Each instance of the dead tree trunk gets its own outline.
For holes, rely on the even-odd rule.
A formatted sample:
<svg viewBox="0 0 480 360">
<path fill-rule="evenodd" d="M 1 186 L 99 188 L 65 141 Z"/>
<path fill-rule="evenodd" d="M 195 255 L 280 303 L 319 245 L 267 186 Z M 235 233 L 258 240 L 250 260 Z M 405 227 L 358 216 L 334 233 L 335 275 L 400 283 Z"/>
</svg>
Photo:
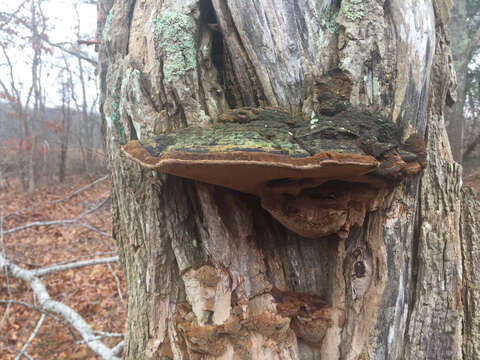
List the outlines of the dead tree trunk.
<svg viewBox="0 0 480 360">
<path fill-rule="evenodd" d="M 461 168 L 453 162 L 443 122 L 445 101 L 453 85 L 450 54 L 444 31 L 451 2 L 447 0 L 381 0 L 306 1 L 228 0 L 154 1 L 118 0 L 101 2 L 100 18 L 105 18 L 100 59 L 101 105 L 112 185 L 114 230 L 120 249 L 126 277 L 129 309 L 124 357 L 128 359 L 458 359 L 478 357 L 479 342 L 472 302 L 465 306 L 464 297 L 478 299 L 478 288 L 467 274 L 475 265 L 462 266 L 462 251 L 470 251 L 474 242 L 461 243 Z M 271 208 L 279 205 L 251 195 L 142 168 L 125 157 L 120 148 L 124 143 L 185 127 L 207 127 L 230 108 L 276 106 L 301 115 L 315 127 L 318 115 L 329 116 L 350 108 L 372 117 L 380 117 L 395 125 L 403 141 L 416 132 L 426 139 L 427 155 L 423 175 L 383 184 L 376 203 L 359 218 L 327 236 L 306 239 L 287 229 L 301 228 L 285 213 L 278 215 Z M 324 213 L 333 224 L 342 194 L 324 193 L 319 181 L 310 200 L 312 214 Z M 282 201 L 295 203 L 302 192 L 286 188 L 292 183 L 286 180 Z M 350 138 L 358 136 L 333 124 L 320 130 L 327 139 L 330 127 Z M 361 196 L 363 187 L 350 183 L 349 194 Z M 394 150 L 372 151 L 377 159 Z M 471 326 L 461 329 L 467 317 Z"/>
</svg>

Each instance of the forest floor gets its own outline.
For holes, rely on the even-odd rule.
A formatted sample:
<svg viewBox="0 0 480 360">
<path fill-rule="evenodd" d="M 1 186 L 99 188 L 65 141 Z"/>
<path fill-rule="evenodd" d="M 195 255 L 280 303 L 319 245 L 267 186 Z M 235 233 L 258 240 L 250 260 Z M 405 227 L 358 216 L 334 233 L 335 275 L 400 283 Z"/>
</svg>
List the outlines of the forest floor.
<svg viewBox="0 0 480 360">
<path fill-rule="evenodd" d="M 465 169 L 469 171 L 464 171 L 464 184 L 474 189 L 478 199 L 480 200 L 479 196 L 480 192 L 480 167 L 469 169 Z"/>
<path fill-rule="evenodd" d="M 31 198 L 18 185 L 0 191 L 0 224 L 4 231 L 35 222 L 72 219 L 90 210 L 96 209 L 81 218 L 82 223 L 88 224 L 91 228 L 74 224 L 66 224 L 51 226 L 41 225 L 3 235 L 3 246 L 8 259 L 25 269 L 33 269 L 49 265 L 117 255 L 116 243 L 110 235 L 112 224 L 110 209 L 110 186 L 107 177 L 83 191 L 70 196 L 77 190 L 93 182 L 93 180 L 71 177 L 63 184 L 46 185 L 39 188 Z M 123 333 L 126 313 L 125 285 L 119 262 L 110 264 L 94 265 L 50 274 L 41 278 L 52 299 L 62 302 L 78 312 L 94 330 L 113 333 Z M 94 359 L 97 357 L 82 342 L 78 333 L 71 328 L 66 327 L 48 315 L 38 333 L 26 352 L 34 359 Z M 41 315 L 38 311 L 29 309 L 22 305 L 12 304 L 7 308 L 6 303 L 0 303 L 0 360 L 14 359 L 31 334 Z M 35 305 L 36 300 L 31 289 L 26 282 L 8 277 L 0 273 L 0 301 L 12 299 Z M 118 337 L 101 339 L 107 346 L 113 347 L 122 339 Z"/>
</svg>

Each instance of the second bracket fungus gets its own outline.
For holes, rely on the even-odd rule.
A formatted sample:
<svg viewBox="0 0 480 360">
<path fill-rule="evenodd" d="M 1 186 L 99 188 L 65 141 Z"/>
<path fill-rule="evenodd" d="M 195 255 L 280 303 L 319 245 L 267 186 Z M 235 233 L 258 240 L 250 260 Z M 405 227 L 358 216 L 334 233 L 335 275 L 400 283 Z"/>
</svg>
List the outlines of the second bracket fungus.
<svg viewBox="0 0 480 360">
<path fill-rule="evenodd" d="M 304 237 L 316 238 L 335 234 L 340 237 L 347 237 L 351 225 L 362 225 L 366 211 L 374 210 L 376 195 L 389 183 L 420 172 L 423 166 L 425 153 L 422 137 L 416 135 L 402 144 L 397 126 L 378 114 L 354 110 L 350 107 L 333 115 L 313 114 L 312 119 L 305 119 L 302 115 L 292 116 L 288 111 L 278 108 L 243 108 L 230 111 L 220 116 L 212 126 L 203 128 L 195 127 L 185 128 L 149 139 L 130 141 L 122 148 L 126 155 L 143 166 L 157 171 L 216 185 L 259 196 L 263 207 L 284 226 Z"/>
</svg>

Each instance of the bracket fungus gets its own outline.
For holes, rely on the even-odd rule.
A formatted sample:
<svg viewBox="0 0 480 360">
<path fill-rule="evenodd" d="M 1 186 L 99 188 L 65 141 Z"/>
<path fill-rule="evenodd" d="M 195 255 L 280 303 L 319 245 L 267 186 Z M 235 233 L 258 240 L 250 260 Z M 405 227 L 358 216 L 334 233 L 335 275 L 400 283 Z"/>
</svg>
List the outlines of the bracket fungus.
<svg viewBox="0 0 480 360">
<path fill-rule="evenodd" d="M 401 143 L 401 133 L 397 126 L 379 114 L 354 110 L 350 106 L 334 114 L 312 114 L 312 119 L 305 119 L 301 114 L 293 115 L 287 110 L 279 108 L 241 108 L 222 114 L 213 125 L 206 127 L 188 127 L 147 139 L 130 141 L 122 148 L 126 155 L 144 167 L 170 174 L 216 185 L 259 196 L 263 206 L 272 216 L 289 229 L 305 237 L 316 238 L 335 234 L 341 237 L 347 237 L 351 225 L 362 225 L 366 211 L 373 210 L 376 205 L 376 194 L 388 184 L 421 172 L 425 159 L 425 148 L 422 136 L 414 135 L 405 142 Z"/>
</svg>

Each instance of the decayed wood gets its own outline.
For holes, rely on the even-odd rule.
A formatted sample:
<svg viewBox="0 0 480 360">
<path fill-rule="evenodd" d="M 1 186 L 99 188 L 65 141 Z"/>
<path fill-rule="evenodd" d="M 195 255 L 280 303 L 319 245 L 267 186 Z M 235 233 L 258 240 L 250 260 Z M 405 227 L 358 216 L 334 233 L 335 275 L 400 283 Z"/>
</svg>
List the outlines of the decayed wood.
<svg viewBox="0 0 480 360">
<path fill-rule="evenodd" d="M 450 2 L 419 0 L 318 2 L 305 1 L 285 2 L 232 0 L 164 1 L 116 0 L 104 27 L 101 57 L 102 108 L 109 165 L 111 170 L 114 226 L 125 271 L 129 306 L 124 354 L 125 359 L 374 359 L 461 358 L 463 341 L 461 329 L 463 314 L 458 210 L 460 169 L 453 164 L 442 123 L 445 100 L 451 77 L 444 28 Z M 326 236 L 308 240 L 288 230 L 271 217 L 256 196 L 142 169 L 121 155 L 120 148 L 126 141 L 145 139 L 186 126 L 203 128 L 231 107 L 281 106 L 309 117 L 313 113 L 333 116 L 347 101 L 355 108 L 381 114 L 395 124 L 403 141 L 415 132 L 427 138 L 427 154 L 419 152 L 426 167 L 424 178 L 413 177 L 387 187 L 372 206 L 358 209 L 364 221 L 350 220 L 348 236 L 337 238 Z M 292 212 L 284 221 L 291 221 L 299 194 L 284 184 L 277 184 Z M 331 222 L 342 228 L 335 215 Z M 415 150 L 415 141 L 406 142 Z M 332 80 L 322 78 L 327 72 Z"/>
</svg>

